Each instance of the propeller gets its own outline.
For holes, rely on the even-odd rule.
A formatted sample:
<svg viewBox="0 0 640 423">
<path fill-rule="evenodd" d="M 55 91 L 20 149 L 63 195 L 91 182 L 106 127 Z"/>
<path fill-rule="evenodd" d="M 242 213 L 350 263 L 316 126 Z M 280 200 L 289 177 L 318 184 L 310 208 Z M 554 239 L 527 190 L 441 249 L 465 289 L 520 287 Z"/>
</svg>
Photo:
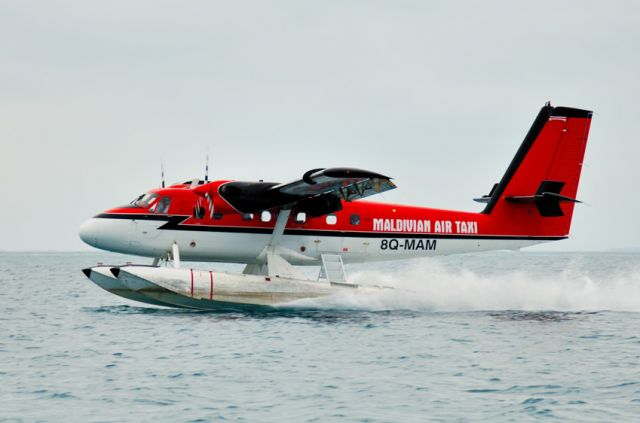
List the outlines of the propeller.
<svg viewBox="0 0 640 423">
<path fill-rule="evenodd" d="M 209 214 L 210 219 L 213 219 L 214 211 L 214 205 L 213 200 L 210 195 L 209 193 L 205 193 L 205 197 L 207 201 L 209 208 Z"/>
</svg>

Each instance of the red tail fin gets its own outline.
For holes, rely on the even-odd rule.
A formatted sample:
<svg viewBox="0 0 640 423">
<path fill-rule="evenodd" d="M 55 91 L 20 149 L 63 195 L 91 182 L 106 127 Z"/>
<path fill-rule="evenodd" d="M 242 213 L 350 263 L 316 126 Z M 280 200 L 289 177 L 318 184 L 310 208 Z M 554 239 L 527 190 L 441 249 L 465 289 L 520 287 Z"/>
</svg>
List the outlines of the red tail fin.
<svg viewBox="0 0 640 423">
<path fill-rule="evenodd" d="M 539 236 L 566 237 L 569 232 L 582 166 L 592 115 L 592 111 L 563 107 L 552 107 L 547 104 L 541 110 L 502 179 L 493 190 L 483 213 L 499 219 L 505 231 Z"/>
</svg>

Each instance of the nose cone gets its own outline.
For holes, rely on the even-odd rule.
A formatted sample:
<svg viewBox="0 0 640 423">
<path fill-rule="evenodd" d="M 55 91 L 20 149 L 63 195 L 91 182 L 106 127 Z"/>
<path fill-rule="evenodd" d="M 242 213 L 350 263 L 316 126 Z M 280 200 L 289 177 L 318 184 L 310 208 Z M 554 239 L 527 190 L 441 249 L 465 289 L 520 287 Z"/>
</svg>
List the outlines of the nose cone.
<svg viewBox="0 0 640 423">
<path fill-rule="evenodd" d="M 86 221 L 80 226 L 79 231 L 79 236 L 82 241 L 94 247 L 98 247 L 97 236 L 97 225 L 94 218 L 91 218 Z"/>
</svg>

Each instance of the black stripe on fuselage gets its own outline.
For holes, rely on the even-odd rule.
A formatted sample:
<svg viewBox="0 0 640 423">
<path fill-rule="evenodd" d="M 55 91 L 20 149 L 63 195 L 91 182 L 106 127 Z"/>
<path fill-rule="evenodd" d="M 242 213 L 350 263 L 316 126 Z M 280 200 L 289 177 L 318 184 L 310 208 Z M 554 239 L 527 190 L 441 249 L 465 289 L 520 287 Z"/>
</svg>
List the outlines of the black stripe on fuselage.
<svg viewBox="0 0 640 423">
<path fill-rule="evenodd" d="M 337 237 L 360 238 L 441 239 L 512 240 L 529 240 L 550 241 L 566 239 L 566 236 L 536 236 L 504 235 L 458 234 L 433 234 L 413 233 L 379 232 L 346 231 L 332 230 L 286 229 L 283 235 Z M 253 234 L 273 234 L 273 228 L 217 226 L 181 224 L 191 216 L 179 215 L 156 215 L 104 213 L 96 216 L 94 218 L 115 219 L 144 220 L 166 221 L 167 223 L 157 228 L 161 230 L 173 230 L 203 232 L 242 233 Z"/>
<path fill-rule="evenodd" d="M 93 217 L 96 218 L 113 219 L 134 220 L 142 220 L 165 221 L 169 221 L 178 217 L 179 217 L 181 221 L 185 220 L 188 216 L 174 216 L 158 214 L 152 214 L 122 213 L 102 213 Z"/>
<path fill-rule="evenodd" d="M 420 239 L 480 239 L 503 240 L 559 240 L 567 238 L 563 236 L 548 237 L 544 236 L 494 235 L 466 234 L 436 234 L 414 233 L 380 232 L 339 231 L 308 230 L 300 229 L 286 229 L 284 233 L 286 235 L 324 236 L 339 237 L 381 238 L 397 238 Z"/>
</svg>

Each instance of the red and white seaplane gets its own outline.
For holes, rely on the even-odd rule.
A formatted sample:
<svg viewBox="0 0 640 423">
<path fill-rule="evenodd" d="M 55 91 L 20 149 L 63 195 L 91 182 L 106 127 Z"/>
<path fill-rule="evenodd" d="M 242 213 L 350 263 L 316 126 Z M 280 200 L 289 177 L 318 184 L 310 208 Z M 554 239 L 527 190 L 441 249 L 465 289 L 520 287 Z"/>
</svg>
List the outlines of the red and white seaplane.
<svg viewBox="0 0 640 423">
<path fill-rule="evenodd" d="M 298 180 L 287 183 L 195 180 L 150 190 L 126 206 L 110 209 L 86 221 L 79 230 L 82 241 L 99 249 L 154 258 L 152 265 L 96 266 L 82 270 L 96 285 L 125 298 L 155 305 L 201 309 L 235 308 L 277 305 L 304 298 L 326 296 L 345 291 L 370 291 L 384 288 L 350 284 L 345 278 L 344 263 L 406 259 L 418 257 L 492 250 L 514 249 L 568 238 L 592 115 L 592 111 L 563 107 L 552 107 L 548 102 L 541 110 L 500 182 L 494 185 L 489 194 L 474 200 L 487 204 L 480 213 L 361 201 L 366 197 L 396 188 L 390 177 L 373 172 L 350 168 L 326 168 L 309 170 Z M 230 262 L 247 264 L 241 274 L 196 270 L 181 266 L 182 261 Z M 319 279 L 311 280 L 293 265 L 321 265 Z"/>
</svg>

